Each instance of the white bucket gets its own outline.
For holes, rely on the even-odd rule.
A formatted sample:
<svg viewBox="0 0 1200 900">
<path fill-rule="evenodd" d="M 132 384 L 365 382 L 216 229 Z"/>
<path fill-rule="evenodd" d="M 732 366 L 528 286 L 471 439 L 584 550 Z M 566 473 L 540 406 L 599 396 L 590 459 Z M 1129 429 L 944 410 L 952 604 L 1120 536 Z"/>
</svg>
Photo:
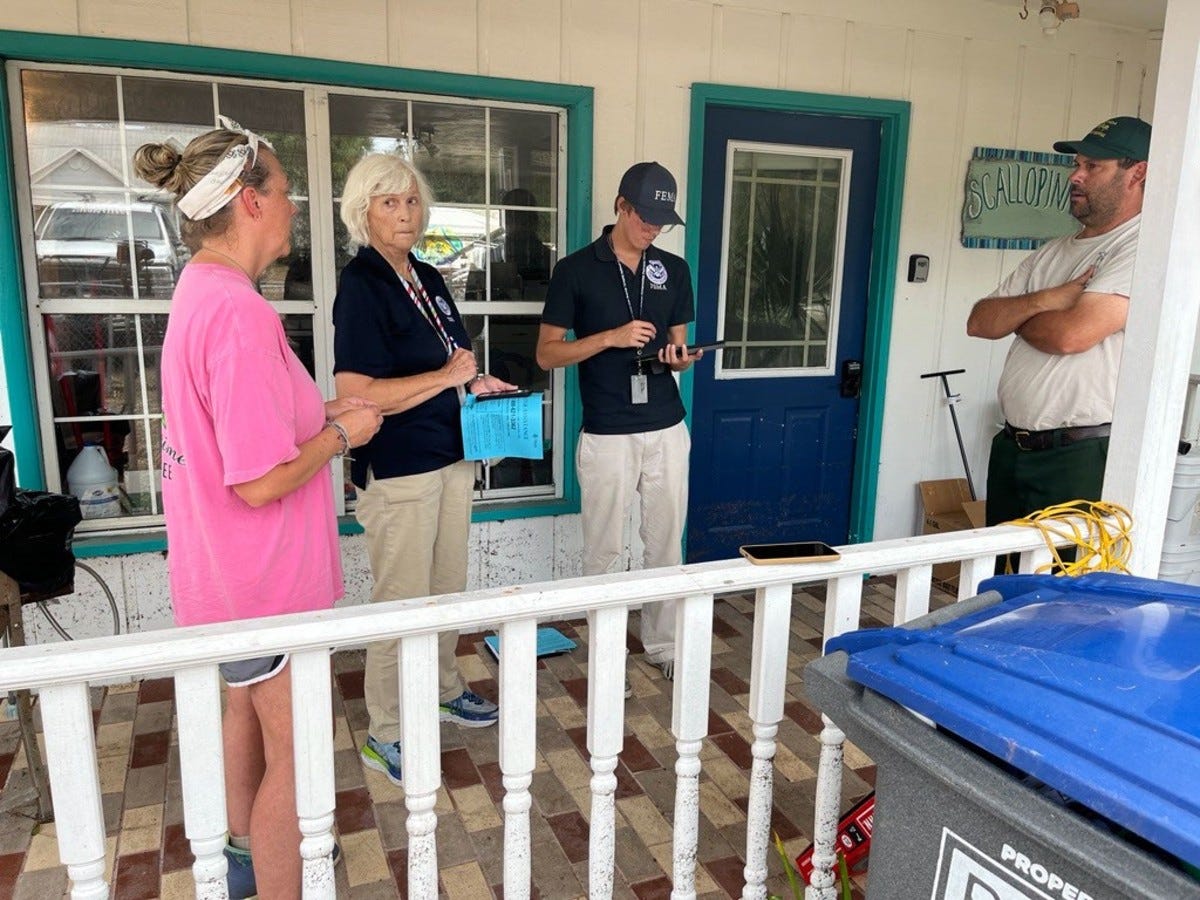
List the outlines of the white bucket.
<svg viewBox="0 0 1200 900">
<path fill-rule="evenodd" d="M 119 516 L 121 512 L 117 473 L 109 463 L 104 449 L 96 445 L 87 445 L 80 452 L 70 466 L 67 473 L 68 486 L 71 494 L 79 499 L 82 517 L 86 519 Z"/>
<path fill-rule="evenodd" d="M 1200 496 L 1200 447 L 1195 447 L 1186 454 L 1177 457 L 1168 509 L 1168 519 L 1174 521 L 1190 521 L 1190 516 Z"/>
<path fill-rule="evenodd" d="M 1200 544 L 1194 544 L 1179 550 L 1164 550 L 1161 559 L 1158 577 L 1163 580 L 1189 584 L 1200 584 Z"/>
</svg>

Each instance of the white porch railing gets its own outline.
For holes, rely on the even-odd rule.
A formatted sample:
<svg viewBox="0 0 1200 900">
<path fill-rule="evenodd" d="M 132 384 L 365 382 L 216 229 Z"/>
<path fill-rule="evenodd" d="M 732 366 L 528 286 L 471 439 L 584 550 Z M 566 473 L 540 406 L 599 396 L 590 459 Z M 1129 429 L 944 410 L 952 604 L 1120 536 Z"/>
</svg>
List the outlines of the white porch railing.
<svg viewBox="0 0 1200 900">
<path fill-rule="evenodd" d="M 714 594 L 756 591 L 749 709 L 754 735 L 747 828 L 744 898 L 765 898 L 776 733 L 783 711 L 793 585 L 827 583 L 824 640 L 858 627 L 864 574 L 897 574 L 895 622 L 905 622 L 928 611 L 933 563 L 961 561 L 959 599 L 973 595 L 999 553 L 1020 553 L 1023 572 L 1050 559 L 1041 537 L 1030 529 L 1001 527 L 849 546 L 837 562 L 760 567 L 738 560 L 465 593 L 436 602 L 426 599 L 354 607 L 335 611 L 14 649 L 0 653 L 0 692 L 30 687 L 39 691 L 61 860 L 67 867 L 74 899 L 107 897 L 104 823 L 87 685 L 168 671 L 175 677 L 185 831 L 196 859 L 193 868 L 198 898 L 225 898 L 224 813 L 218 662 L 288 652 L 292 654 L 297 793 L 306 898 L 333 898 L 334 753 L 330 705 L 330 651 L 399 637 L 409 864 L 408 896 L 436 898 L 438 878 L 434 808 L 440 777 L 436 633 L 497 627 L 501 635 L 499 758 L 505 790 L 504 887 L 506 897 L 530 897 L 530 791 L 536 748 L 536 622 L 587 615 L 589 623 L 587 742 L 593 772 L 589 872 L 589 896 L 605 899 L 613 894 L 615 768 L 623 741 L 623 682 L 627 612 L 631 605 L 677 597 L 677 641 L 672 726 L 677 748 L 672 897 L 695 897 L 702 741 L 707 732 Z M 833 898 L 833 840 L 840 807 L 841 732 L 825 718 L 816 809 L 817 873 L 809 898 Z"/>
</svg>

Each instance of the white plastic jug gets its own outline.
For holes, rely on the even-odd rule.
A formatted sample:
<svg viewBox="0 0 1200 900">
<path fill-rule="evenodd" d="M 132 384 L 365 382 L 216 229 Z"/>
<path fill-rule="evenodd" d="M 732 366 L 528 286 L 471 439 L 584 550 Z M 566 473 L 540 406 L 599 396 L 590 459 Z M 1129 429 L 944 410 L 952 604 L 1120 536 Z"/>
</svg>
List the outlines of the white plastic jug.
<svg viewBox="0 0 1200 900">
<path fill-rule="evenodd" d="M 121 512 L 117 473 L 109 463 L 105 452 L 102 447 L 95 445 L 86 445 L 71 464 L 66 475 L 70 493 L 79 499 L 82 517 L 86 519 L 119 516 Z"/>
</svg>

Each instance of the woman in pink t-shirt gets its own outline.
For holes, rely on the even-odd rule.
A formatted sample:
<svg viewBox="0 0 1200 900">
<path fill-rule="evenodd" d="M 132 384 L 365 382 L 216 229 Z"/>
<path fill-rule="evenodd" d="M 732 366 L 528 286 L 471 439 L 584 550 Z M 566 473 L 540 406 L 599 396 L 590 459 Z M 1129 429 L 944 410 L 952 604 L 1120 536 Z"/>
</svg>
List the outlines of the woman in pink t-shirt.
<svg viewBox="0 0 1200 900">
<path fill-rule="evenodd" d="M 289 251 L 291 218 L 298 211 L 289 198 L 289 180 L 267 142 L 227 121 L 226 126 L 193 139 L 181 154 L 168 144 L 146 144 L 137 151 L 134 164 L 141 178 L 172 193 L 183 217 L 182 234 L 193 253 L 176 286 L 163 347 L 161 371 L 163 407 L 162 479 L 172 605 L 178 625 L 191 625 L 329 608 L 343 591 L 331 482 L 326 473 L 330 460 L 371 439 L 383 420 L 376 405 L 352 398 L 324 403 L 314 381 L 289 347 L 277 313 L 257 291 L 256 281 L 270 264 Z M 221 664 L 228 695 L 223 724 L 230 896 L 299 897 L 301 882 L 300 838 L 295 802 L 290 669 L 285 655 Z"/>
</svg>

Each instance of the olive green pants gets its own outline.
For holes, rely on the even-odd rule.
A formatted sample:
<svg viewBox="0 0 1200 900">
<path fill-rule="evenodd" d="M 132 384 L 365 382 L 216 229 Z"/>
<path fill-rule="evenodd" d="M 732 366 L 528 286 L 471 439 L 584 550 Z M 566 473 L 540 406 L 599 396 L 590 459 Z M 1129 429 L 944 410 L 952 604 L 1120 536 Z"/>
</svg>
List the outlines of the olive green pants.
<svg viewBox="0 0 1200 900">
<path fill-rule="evenodd" d="M 1109 442 L 1109 437 L 1091 438 L 1060 446 L 1034 451 L 1020 449 L 1009 434 L 1003 430 L 993 438 L 987 473 L 986 522 L 989 526 L 1016 519 L 1050 506 L 1079 499 L 1100 500 Z"/>
</svg>

